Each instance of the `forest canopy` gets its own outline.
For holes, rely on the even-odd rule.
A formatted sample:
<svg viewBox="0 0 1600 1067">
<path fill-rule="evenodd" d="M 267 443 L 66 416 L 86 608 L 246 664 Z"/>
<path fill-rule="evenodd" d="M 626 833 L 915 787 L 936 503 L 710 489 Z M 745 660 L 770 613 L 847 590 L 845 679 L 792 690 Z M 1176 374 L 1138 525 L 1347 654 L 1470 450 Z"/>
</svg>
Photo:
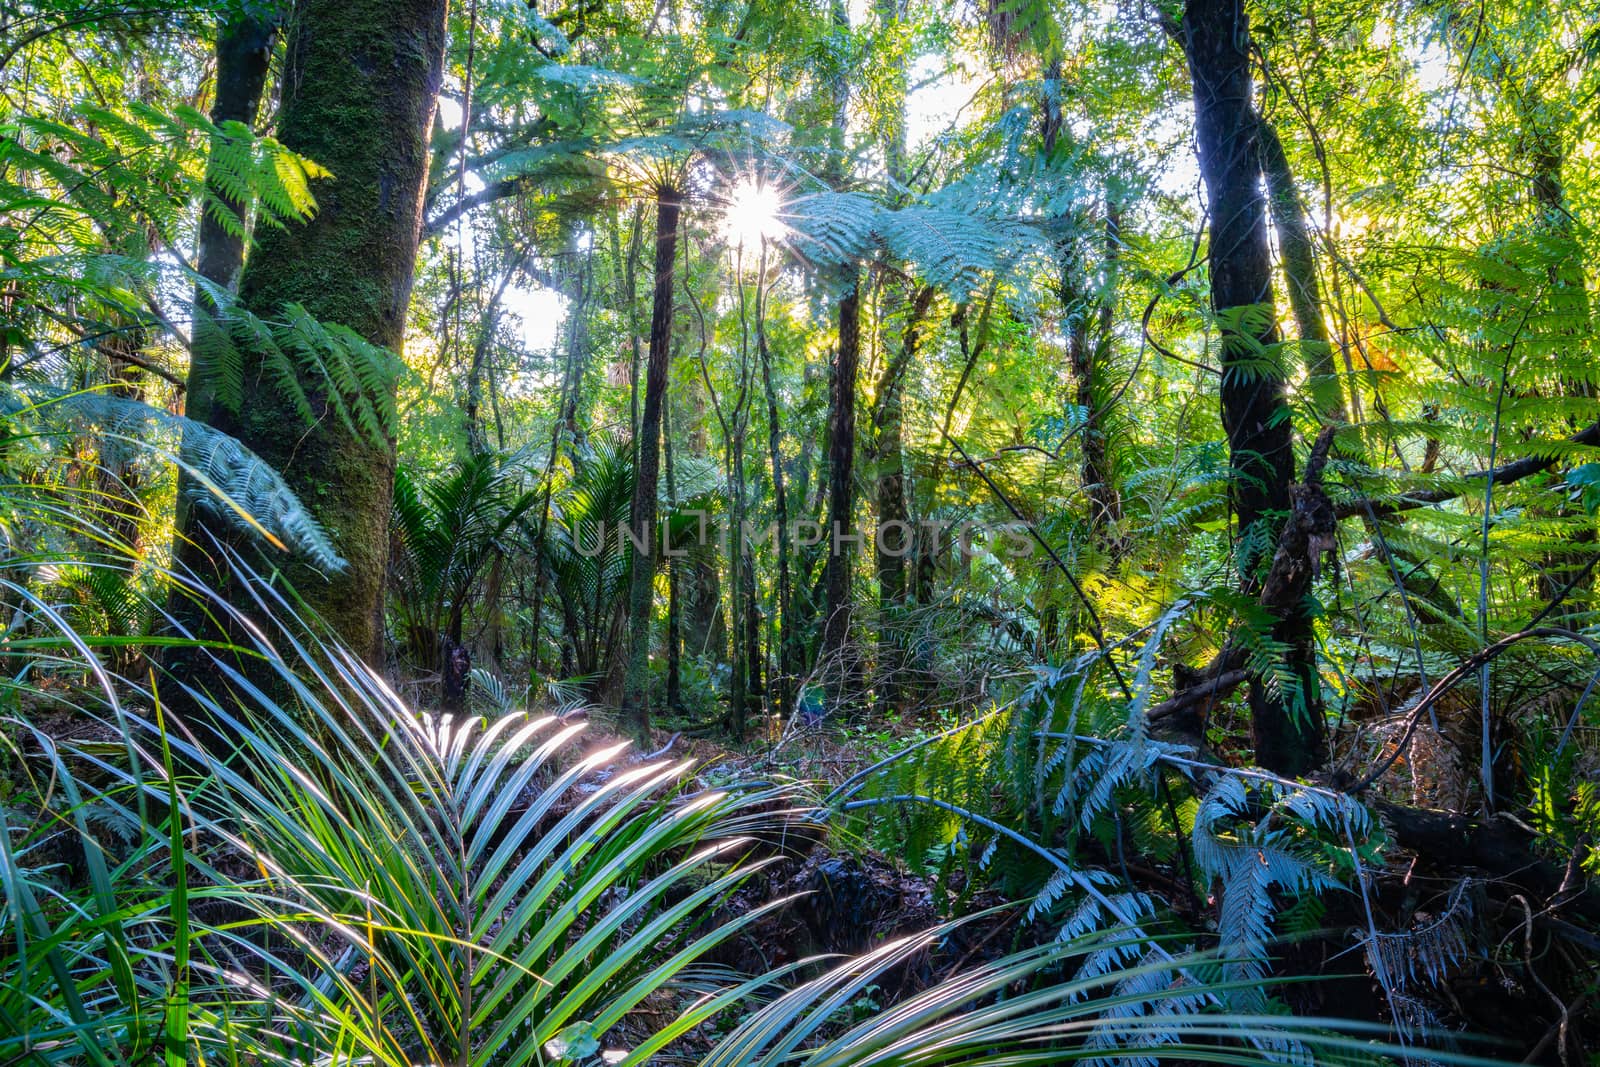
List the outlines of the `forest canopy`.
<svg viewBox="0 0 1600 1067">
<path fill-rule="evenodd" d="M 0 0 L 0 1063 L 913 1064 L 1595 1061 L 1600 807 L 1600 366 L 1592 264 L 1600 260 L 1600 12 L 1590 0 L 1116 0 L 817 0 Z"/>
</svg>

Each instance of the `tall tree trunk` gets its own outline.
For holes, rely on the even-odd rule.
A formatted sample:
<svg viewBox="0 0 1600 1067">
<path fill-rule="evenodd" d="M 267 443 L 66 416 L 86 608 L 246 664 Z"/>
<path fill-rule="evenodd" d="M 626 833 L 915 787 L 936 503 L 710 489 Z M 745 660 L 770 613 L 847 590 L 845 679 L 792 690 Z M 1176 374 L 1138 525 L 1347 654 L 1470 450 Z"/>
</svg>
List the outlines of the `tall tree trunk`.
<svg viewBox="0 0 1600 1067">
<path fill-rule="evenodd" d="M 630 364 L 628 377 L 630 393 L 630 414 L 629 429 L 632 436 L 634 461 L 637 465 L 640 427 L 640 399 L 639 388 L 640 356 L 637 288 L 638 284 L 638 267 L 643 241 L 643 209 L 641 205 L 636 207 L 631 222 L 628 250 L 623 273 L 624 299 L 629 327 Z"/>
<path fill-rule="evenodd" d="M 685 647 L 692 656 L 709 657 L 718 662 L 726 661 L 728 633 L 722 613 L 720 568 L 712 551 L 700 551 L 691 554 L 685 562 L 683 597 L 684 601 Z M 685 430 L 690 453 L 700 459 L 708 458 L 709 443 L 706 394 L 698 384 L 690 390 L 692 419 Z"/>
<path fill-rule="evenodd" d="M 320 209 L 308 223 L 265 230 L 240 279 L 240 301 L 245 308 L 271 319 L 296 302 L 321 321 L 344 325 L 371 343 L 399 351 L 415 268 L 431 128 L 446 41 L 446 0 L 300 0 L 291 23 L 278 137 L 287 147 L 320 163 L 335 175 L 316 189 Z M 247 347 L 241 360 L 249 404 L 236 412 L 216 409 L 208 421 L 233 434 L 277 470 L 328 531 L 346 567 L 326 575 L 294 560 L 282 569 L 302 597 L 351 648 L 375 661 L 381 654 L 383 593 L 395 456 L 394 441 L 351 429 L 334 414 L 320 381 L 301 382 L 321 416 L 308 428 L 285 392 L 274 386 L 264 353 Z M 240 543 L 245 536 L 195 510 L 188 534 L 206 533 L 225 543 Z M 189 541 L 189 559 L 227 590 L 226 567 L 203 560 L 210 545 L 201 537 Z M 393 407 L 395 381 L 389 376 L 366 399 L 381 411 Z"/>
<path fill-rule="evenodd" d="M 209 117 L 215 125 L 234 121 L 253 128 L 264 92 L 277 29 L 276 22 L 243 14 L 221 25 L 215 43 L 216 70 L 214 97 Z M 202 211 L 198 232 L 196 267 L 199 275 L 220 288 L 233 289 L 244 263 L 245 237 L 241 231 L 224 225 L 213 211 Z M 208 189 L 227 209 L 243 221 L 250 205 L 239 202 L 208 176 Z M 203 296 L 203 290 L 198 290 L 197 305 Z"/>
<path fill-rule="evenodd" d="M 1211 298 L 1222 329 L 1222 419 L 1230 450 L 1230 496 L 1240 533 L 1237 566 L 1247 589 L 1255 589 L 1290 506 L 1294 467 L 1283 369 L 1278 361 L 1266 217 L 1261 193 L 1262 169 L 1256 143 L 1259 128 L 1252 107 L 1249 27 L 1242 0 L 1186 0 L 1180 31 L 1192 78 L 1197 146 L 1208 200 Z M 1262 766 L 1285 775 L 1299 775 L 1321 764 L 1325 754 L 1325 735 L 1310 615 L 1302 588 L 1272 628 L 1272 636 L 1284 645 L 1297 691 L 1284 691 L 1252 677 L 1250 695 L 1256 761 Z"/>
<path fill-rule="evenodd" d="M 905 660 L 901 613 L 907 594 L 907 558 L 912 542 L 903 437 L 904 387 L 909 361 L 915 350 L 918 328 L 933 295 L 926 287 L 914 299 L 898 346 L 890 337 L 895 313 L 904 303 L 904 296 L 893 282 L 887 282 L 880 303 L 878 334 L 885 364 L 877 385 L 871 442 L 878 524 L 874 538 L 876 574 L 879 588 L 879 613 L 876 690 L 880 705 L 897 709 L 901 702 L 899 678 Z M 900 199 L 899 188 L 906 183 L 907 130 L 906 125 L 907 70 L 905 50 L 894 45 L 886 77 L 886 97 L 881 106 L 886 177 L 893 202 Z M 881 32 L 892 42 L 902 18 L 901 0 L 877 0 L 876 7 Z"/>
<path fill-rule="evenodd" d="M 1058 254 L 1058 299 L 1067 322 L 1068 359 L 1076 388 L 1075 404 L 1082 410 L 1080 483 L 1087 488 L 1090 530 L 1096 542 L 1109 545 L 1108 536 L 1121 522 L 1121 500 L 1110 458 L 1110 440 L 1104 422 L 1110 392 L 1105 380 L 1111 354 L 1116 297 L 1116 284 L 1121 245 L 1120 210 L 1108 193 L 1105 199 L 1104 237 L 1098 285 L 1091 279 L 1089 264 L 1075 250 L 1070 236 L 1061 243 Z M 1065 124 L 1061 106 L 1061 65 L 1058 58 L 1049 65 L 1041 112 L 1041 141 L 1045 157 L 1052 157 Z"/>
<path fill-rule="evenodd" d="M 753 552 L 749 542 L 750 493 L 746 468 L 746 449 L 754 391 L 753 370 L 749 351 L 745 292 L 742 279 L 739 283 L 739 305 L 742 330 L 738 366 L 738 390 L 723 425 L 730 494 L 730 615 L 732 643 L 728 725 L 734 737 L 743 740 L 752 711 L 758 711 L 761 703 L 761 651 Z"/>
<path fill-rule="evenodd" d="M 830 402 L 828 435 L 829 445 L 828 518 L 823 535 L 826 554 L 822 637 L 818 657 L 835 703 L 849 690 L 853 667 L 846 662 L 851 610 L 851 545 L 854 496 L 855 403 L 860 347 L 859 278 L 853 267 L 848 272 L 848 290 L 838 304 L 838 341 Z"/>
<path fill-rule="evenodd" d="M 681 709 L 681 666 L 682 638 L 680 590 L 680 567 L 675 550 L 667 554 L 666 564 L 668 583 L 667 673 L 665 701 L 668 711 L 676 713 Z M 662 413 L 662 446 L 669 507 L 676 512 L 678 503 L 674 464 L 675 446 L 672 435 L 670 397 L 664 397 Z"/>
<path fill-rule="evenodd" d="M 737 720 L 735 738 L 741 741 L 745 738 L 750 718 L 760 715 L 763 703 L 763 656 L 760 613 L 754 550 L 746 539 L 744 543 L 742 555 L 743 647 L 745 657 L 744 678 L 744 703 Z"/>
<path fill-rule="evenodd" d="M 877 402 L 874 417 L 878 526 L 875 538 L 876 572 L 879 586 L 878 695 L 883 706 L 894 709 L 900 704 L 901 688 L 897 677 L 905 667 L 903 621 L 898 617 L 906 602 L 908 563 L 914 533 L 909 509 L 903 435 L 905 381 L 919 346 L 922 321 L 932 304 L 935 290 L 929 285 L 917 291 L 907 312 L 903 333 L 892 357 L 886 360 L 877 387 Z"/>
<path fill-rule="evenodd" d="M 636 441 L 635 485 L 630 520 L 635 544 L 645 545 L 634 553 L 628 608 L 628 662 L 622 698 L 621 721 L 635 736 L 643 737 L 649 728 L 649 644 L 656 557 L 659 546 L 656 522 L 661 429 L 672 330 L 674 265 L 682 193 L 665 183 L 656 190 L 655 275 L 643 404 Z"/>
<path fill-rule="evenodd" d="M 764 300 L 758 298 L 756 332 L 768 420 L 768 449 L 773 481 L 774 517 L 777 530 L 777 580 L 775 601 L 777 608 L 777 677 L 774 684 L 774 711 L 780 716 L 786 716 L 792 704 L 794 679 L 798 671 L 798 660 L 796 652 L 791 582 L 791 551 L 788 500 L 785 471 L 780 445 L 782 424 L 764 323 Z"/>
<path fill-rule="evenodd" d="M 860 352 L 860 271 L 853 263 L 841 267 L 843 295 L 838 303 L 838 332 L 830 395 L 828 440 L 828 521 L 822 537 L 825 556 L 822 630 L 817 659 L 834 704 L 851 688 L 848 676 L 856 672 L 845 662 L 850 624 L 851 575 L 849 541 L 854 499 L 855 394 Z M 829 174 L 836 188 L 843 184 L 850 84 L 848 64 L 840 60 L 831 83 L 832 105 Z M 848 46 L 850 15 L 846 0 L 833 0 L 831 6 L 832 38 L 841 55 Z"/>
<path fill-rule="evenodd" d="M 1076 388 L 1075 403 L 1082 412 L 1080 482 L 1087 489 L 1090 528 L 1096 541 L 1106 548 L 1112 545 L 1122 518 L 1121 499 L 1110 454 L 1110 436 L 1106 423 L 1113 390 L 1107 379 L 1111 354 L 1116 295 L 1116 281 L 1121 241 L 1119 208 L 1108 198 L 1105 204 L 1104 235 L 1099 279 L 1091 282 L 1087 265 L 1073 260 L 1063 266 L 1061 297 L 1064 312 L 1069 315 L 1068 353 Z"/>
<path fill-rule="evenodd" d="M 549 576 L 547 545 L 555 469 L 566 437 L 571 436 L 574 449 L 581 445 L 577 417 L 581 388 L 588 351 L 588 337 L 586 312 L 590 289 L 591 258 L 587 258 L 577 278 L 569 310 L 567 348 L 560 405 L 554 416 L 549 448 L 544 471 L 540 509 L 534 544 L 535 577 L 531 625 L 530 682 L 536 686 L 539 682 L 544 600 Z M 569 643 L 577 640 L 578 630 L 568 624 L 566 638 Z"/>
</svg>

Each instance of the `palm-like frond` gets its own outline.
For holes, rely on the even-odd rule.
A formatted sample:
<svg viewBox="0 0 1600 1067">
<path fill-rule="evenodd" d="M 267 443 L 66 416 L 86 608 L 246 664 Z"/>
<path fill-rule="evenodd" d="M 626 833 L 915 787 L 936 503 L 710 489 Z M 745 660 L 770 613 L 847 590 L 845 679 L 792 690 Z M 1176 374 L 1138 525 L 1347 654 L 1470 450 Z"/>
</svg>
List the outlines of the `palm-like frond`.
<svg viewBox="0 0 1600 1067">
<path fill-rule="evenodd" d="M 1018 282 L 1026 275 L 1025 269 L 1049 248 L 1038 228 L 1016 218 L 967 207 L 967 190 L 945 200 L 937 192 L 919 202 L 891 209 L 860 193 L 820 192 L 797 197 L 786 207 L 783 217 L 789 228 L 788 243 L 801 257 L 825 265 L 858 262 L 880 253 L 907 266 L 920 277 L 961 301 L 981 285 L 982 279 L 997 273 Z"/>
<path fill-rule="evenodd" d="M 621 745 L 577 753 L 578 726 L 516 713 L 488 720 L 419 717 L 354 655 L 304 638 L 304 626 L 265 584 L 251 581 L 258 608 L 250 650 L 290 699 L 280 701 L 232 676 L 242 700 L 223 706 L 194 693 L 202 714 L 168 730 L 158 691 L 105 676 L 101 698 L 78 695 L 116 740 L 57 743 L 34 734 L 61 800 L 18 828 L 11 809 L 0 811 L 0 874 L 9 902 L 0 923 L 0 1052 L 28 1052 L 46 1061 L 123 1064 L 162 1050 L 171 1059 L 249 1055 L 259 1062 L 574 1064 L 609 1046 L 611 1062 L 638 1066 L 681 1051 L 680 1039 L 727 1014 L 744 1017 L 697 1060 L 705 1067 L 963 1064 L 967 1067 L 1167 1058 L 1260 1063 L 1262 1049 L 1353 1057 L 1374 1047 L 1296 1020 L 1200 1011 L 1235 987 L 1208 977 L 1205 961 L 1163 956 L 1130 967 L 1105 953 L 1112 941 L 1050 943 L 954 970 L 941 983 L 854 1024 L 843 1019 L 867 988 L 937 945 L 954 930 L 944 925 L 819 969 L 795 986 L 793 968 L 745 978 L 707 962 L 709 952 L 786 901 L 781 898 L 742 912 L 717 910 L 761 864 L 746 857 L 752 839 L 771 841 L 808 806 L 795 785 L 764 783 L 722 791 L 697 787 L 686 763 L 618 764 Z M 83 848 L 88 884 L 63 891 L 51 885 L 45 848 L 64 833 Z M 76 635 L 62 627 L 62 649 L 78 647 Z M 99 826 L 119 827 L 114 849 Z M 1080 965 L 1093 953 L 1110 965 Z"/>
<path fill-rule="evenodd" d="M 633 456 L 627 443 L 606 437 L 595 441 L 575 463 L 570 478 L 552 498 L 550 521 L 544 549 L 545 561 L 569 626 L 569 637 L 576 647 L 579 674 L 596 673 L 612 617 L 625 595 L 631 567 L 630 542 L 619 533 L 629 522 L 634 482 Z"/>
<path fill-rule="evenodd" d="M 440 636 L 459 629 L 471 589 L 496 552 L 506 549 L 504 540 L 541 497 L 529 484 L 526 453 L 470 455 L 429 480 L 422 480 L 416 472 L 402 464 L 396 472 L 391 522 L 396 548 L 393 573 L 397 604 L 410 655 L 423 667 L 436 664 Z"/>
</svg>

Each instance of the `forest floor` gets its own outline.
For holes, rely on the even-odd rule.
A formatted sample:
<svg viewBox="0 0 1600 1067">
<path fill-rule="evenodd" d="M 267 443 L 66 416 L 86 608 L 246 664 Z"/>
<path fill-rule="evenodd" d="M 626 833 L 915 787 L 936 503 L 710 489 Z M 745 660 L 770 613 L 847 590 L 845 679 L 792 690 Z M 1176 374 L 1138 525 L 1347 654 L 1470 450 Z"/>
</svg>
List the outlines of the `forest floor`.
<svg viewBox="0 0 1600 1067">
<path fill-rule="evenodd" d="M 1368 870 L 1367 893 L 1324 893 L 1319 900 L 1325 930 L 1274 945 L 1275 973 L 1291 980 L 1280 994 L 1297 1014 L 1388 1025 L 1396 1011 L 1414 1012 L 1425 1027 L 1482 1035 L 1526 1062 L 1557 1062 L 1549 992 L 1530 980 L 1535 967 L 1522 948 L 1534 943 L 1533 928 L 1492 883 L 1461 875 L 1461 857 L 1421 854 L 1390 844 Z M 916 874 L 903 856 L 886 855 L 863 840 L 804 826 L 775 852 L 775 860 L 724 905 L 730 917 L 779 898 L 793 899 L 725 946 L 719 961 L 753 973 L 822 953 L 858 953 L 897 938 L 915 935 L 958 913 L 976 917 L 876 984 L 854 1009 L 868 1013 L 934 986 L 959 967 L 1001 956 L 1054 935 L 1052 924 L 1026 922 L 1026 907 L 987 887 L 965 895 L 961 871 L 942 879 Z M 779 775 L 812 783 L 819 796 L 891 753 L 945 727 L 867 718 L 775 733 L 737 748 L 659 728 L 629 759 L 689 758 L 706 787 Z M 1367 928 L 1369 905 L 1384 928 L 1449 929 L 1464 917 L 1496 933 L 1505 951 L 1478 955 L 1462 944 L 1435 983 L 1411 975 L 1385 991 L 1349 932 Z M 1217 898 L 1191 892 L 1181 870 L 1129 855 L 1122 866 L 1133 869 L 1137 888 L 1166 899 L 1189 941 L 1216 922 Z M 1458 783 L 1446 772 L 1413 782 L 1408 775 L 1377 801 L 1445 808 Z M 611 745 L 623 739 L 597 718 L 585 734 L 585 748 Z M 1571 952 L 1540 929 L 1537 952 Z M 1448 901 L 1453 915 L 1418 907 L 1425 900 Z M 1357 739 L 1380 750 L 1387 746 L 1381 730 Z M 1395 963 L 1419 969 L 1419 960 Z"/>
</svg>

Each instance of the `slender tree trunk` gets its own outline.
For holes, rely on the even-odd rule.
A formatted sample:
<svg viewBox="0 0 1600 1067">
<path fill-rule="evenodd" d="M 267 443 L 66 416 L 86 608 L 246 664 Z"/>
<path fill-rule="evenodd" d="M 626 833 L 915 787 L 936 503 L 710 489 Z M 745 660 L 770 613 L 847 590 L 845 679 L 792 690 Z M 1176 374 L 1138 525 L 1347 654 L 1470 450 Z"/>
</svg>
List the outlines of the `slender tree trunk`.
<svg viewBox="0 0 1600 1067">
<path fill-rule="evenodd" d="M 1255 590 L 1290 505 L 1294 466 L 1283 369 L 1278 359 L 1266 217 L 1261 191 L 1262 173 L 1256 138 L 1259 127 L 1252 106 L 1249 27 L 1242 0 L 1187 0 L 1180 29 L 1192 79 L 1200 168 L 1208 196 L 1211 297 L 1222 328 L 1222 419 L 1230 449 L 1230 496 L 1240 533 L 1237 564 L 1247 590 Z M 1260 678 L 1251 679 L 1250 696 L 1256 760 L 1261 766 L 1286 775 L 1299 775 L 1321 764 L 1325 753 L 1325 735 L 1310 616 L 1303 589 L 1271 632 L 1285 647 L 1297 691 L 1281 691 Z"/>
<path fill-rule="evenodd" d="M 464 409 L 467 423 L 468 444 L 471 453 L 478 454 L 488 451 L 488 441 L 481 417 L 481 411 L 486 363 L 493 341 L 499 317 L 499 311 L 506 292 L 526 258 L 524 254 L 508 265 L 488 303 L 482 309 L 468 371 Z"/>
<path fill-rule="evenodd" d="M 1120 210 L 1108 199 L 1105 205 L 1103 255 L 1099 279 L 1090 286 L 1087 265 L 1069 257 L 1062 266 L 1061 303 L 1070 320 L 1068 331 L 1068 354 L 1076 387 L 1075 403 L 1082 412 L 1080 482 L 1086 488 L 1089 505 L 1089 525 L 1098 544 L 1111 546 L 1122 517 L 1121 500 L 1110 453 L 1110 436 L 1106 423 L 1112 391 L 1107 380 L 1111 350 L 1115 307 L 1117 266 L 1120 255 Z"/>
<path fill-rule="evenodd" d="M 838 304 L 838 333 L 830 399 L 828 438 L 828 521 L 822 537 L 825 556 L 822 630 L 817 659 L 834 705 L 852 687 L 853 665 L 846 663 L 850 624 L 851 576 L 849 542 L 845 540 L 851 533 L 854 499 L 855 395 L 860 353 L 860 271 L 853 263 L 841 267 L 843 295 Z M 846 65 L 841 63 L 831 83 L 832 107 L 829 172 L 835 186 L 843 184 L 850 84 Z M 837 48 L 847 48 L 850 29 L 850 11 L 844 0 L 833 0 L 831 5 L 832 35 Z"/>
<path fill-rule="evenodd" d="M 681 709 L 681 655 L 682 649 L 680 589 L 680 568 L 675 551 L 668 554 L 666 565 L 668 581 L 668 610 L 666 704 L 668 710 L 675 713 Z M 664 398 L 662 414 L 663 423 L 662 445 L 669 506 L 675 513 L 678 503 L 674 463 L 675 448 L 671 425 L 671 396 Z"/>
<path fill-rule="evenodd" d="M 416 257 L 431 128 L 446 41 L 446 0 L 300 0 L 291 23 L 278 137 L 286 146 L 328 168 L 335 177 L 316 186 L 319 210 L 306 224 L 265 230 L 240 279 L 240 301 L 245 308 L 271 319 L 296 302 L 321 321 L 344 325 L 368 341 L 397 352 L 401 346 Z M 382 601 L 395 456 L 394 441 L 351 429 L 332 413 L 322 382 L 302 382 L 322 416 L 308 427 L 283 391 L 274 386 L 264 353 L 246 347 L 242 374 L 249 403 L 236 412 L 219 409 L 204 414 L 275 467 L 328 531 L 346 567 L 326 575 L 297 560 L 284 563 L 282 571 L 303 598 L 350 647 L 375 662 L 382 654 Z M 205 559 L 209 537 L 239 545 L 246 536 L 196 510 L 191 515 L 188 561 L 228 592 L 227 566 Z M 387 375 L 365 399 L 380 410 L 393 409 L 395 380 Z"/>
<path fill-rule="evenodd" d="M 729 487 L 729 574 L 730 666 L 727 727 L 735 739 L 742 739 L 745 731 L 745 715 L 750 684 L 746 646 L 747 633 L 742 610 L 745 587 L 746 474 L 744 463 L 745 432 L 739 421 L 739 403 L 733 413 L 734 427 L 724 440 L 728 461 L 727 472 Z M 746 371 L 741 365 L 741 379 Z"/>
<path fill-rule="evenodd" d="M 761 699 L 761 652 L 753 553 L 748 536 L 751 511 L 746 463 L 746 449 L 754 389 L 753 373 L 746 328 L 739 347 L 738 388 L 727 422 L 723 423 L 729 466 L 731 540 L 730 547 L 730 614 L 732 645 L 728 724 L 734 737 L 743 740 L 752 711 L 759 710 Z M 747 327 L 745 294 L 742 280 L 739 289 L 741 327 Z"/>
<path fill-rule="evenodd" d="M 1105 381 L 1111 355 L 1120 247 L 1120 210 L 1108 193 L 1105 202 L 1104 238 L 1098 286 L 1090 279 L 1089 266 L 1074 250 L 1070 236 L 1059 248 L 1058 298 L 1067 323 L 1068 359 L 1076 388 L 1075 403 L 1082 411 L 1080 483 L 1087 488 L 1090 528 L 1095 541 L 1108 546 L 1108 534 L 1121 522 L 1121 500 L 1110 457 L 1110 438 L 1105 425 L 1110 391 Z M 1041 139 L 1045 156 L 1053 156 L 1065 121 L 1061 107 L 1061 66 L 1058 59 L 1048 69 L 1041 116 Z"/>
<path fill-rule="evenodd" d="M 277 28 L 275 22 L 245 15 L 222 24 L 215 43 L 216 66 L 215 89 L 210 116 L 212 123 L 237 122 L 253 128 L 264 92 Z M 244 262 L 245 234 L 223 224 L 213 211 L 202 211 L 198 232 L 196 267 L 198 275 L 222 289 L 234 289 Z M 250 205 L 241 203 L 208 177 L 208 188 L 229 211 L 244 221 Z M 205 293 L 198 290 L 197 305 Z"/>
<path fill-rule="evenodd" d="M 849 272 L 848 289 L 838 306 L 838 342 L 833 380 L 828 433 L 829 447 L 828 520 L 823 535 L 826 552 L 822 638 L 818 658 L 824 670 L 836 703 L 850 688 L 851 665 L 846 662 L 851 610 L 851 545 L 854 496 L 855 400 L 860 348 L 859 280 L 853 268 Z"/>
<path fill-rule="evenodd" d="M 588 347 L 586 310 L 589 294 L 589 260 L 586 260 L 569 310 L 568 345 L 559 410 L 555 414 L 544 472 L 540 511 L 534 545 L 535 580 L 531 624 L 533 648 L 530 658 L 530 681 L 536 685 L 539 679 L 543 608 L 548 577 L 547 544 L 550 511 L 555 469 L 560 457 L 564 438 L 570 435 L 575 447 L 582 441 L 578 434 L 577 412 Z M 570 642 L 577 639 L 577 630 L 569 626 L 566 637 Z"/>
<path fill-rule="evenodd" d="M 876 695 L 883 708 L 898 708 L 901 702 L 900 676 L 905 660 L 901 612 L 907 595 L 907 557 L 912 541 L 903 440 L 904 384 L 921 317 L 925 313 L 932 294 L 927 288 L 919 292 L 909 313 L 899 345 L 890 338 L 893 322 L 906 299 L 895 282 L 886 282 L 880 293 L 878 331 L 884 366 L 877 385 L 871 442 L 878 525 L 874 538 L 876 576 L 879 588 Z M 907 143 L 906 120 L 907 73 L 905 51 L 897 45 L 892 50 L 884 80 L 885 98 L 880 106 L 886 177 L 891 201 L 900 200 L 899 188 L 905 184 Z M 901 0 L 876 0 L 876 12 L 881 32 L 892 42 L 902 18 Z"/>
<path fill-rule="evenodd" d="M 220 25 L 215 43 L 216 70 L 214 96 L 210 117 L 213 123 L 238 122 L 253 128 L 264 92 L 276 33 L 275 23 L 243 15 Z M 220 310 L 204 284 L 197 284 L 194 295 L 189 368 L 185 393 L 185 415 L 208 424 L 218 417 L 219 344 L 224 326 L 216 321 Z M 196 271 L 209 285 L 230 293 L 236 289 L 245 256 L 246 234 L 223 223 L 214 211 L 202 210 L 197 233 Z M 248 221 L 250 205 L 237 200 L 208 173 L 208 192 L 242 224 Z M 191 478 L 180 470 L 177 527 L 181 531 L 189 529 L 188 502 L 191 495 Z"/>
<path fill-rule="evenodd" d="M 820 543 L 808 545 L 790 541 L 790 578 L 788 590 L 790 675 L 789 694 L 791 711 L 799 678 L 804 671 L 808 637 L 816 620 L 820 598 L 815 591 Z M 785 514 L 792 524 L 819 522 L 823 491 L 815 488 L 826 480 L 817 456 L 826 452 L 826 441 L 821 435 L 801 431 L 799 452 L 790 470 L 794 481 L 785 480 Z M 828 364 L 807 362 L 802 377 L 802 394 L 807 405 L 817 389 L 826 389 L 829 376 Z"/>
<path fill-rule="evenodd" d="M 904 330 L 893 358 L 887 360 L 877 386 L 877 405 L 874 415 L 878 530 L 874 537 L 880 613 L 878 698 L 885 707 L 898 708 L 902 689 L 896 677 L 904 670 L 903 620 L 898 617 L 907 600 L 908 559 L 914 540 L 908 498 L 903 432 L 905 381 L 919 346 L 922 321 L 931 306 L 934 295 L 933 287 L 923 287 L 916 293 L 907 312 Z"/>
<path fill-rule="evenodd" d="M 659 546 L 656 521 L 661 429 L 672 330 L 673 288 L 678 222 L 683 196 L 676 188 L 663 184 L 656 191 L 657 213 L 654 286 L 644 395 L 636 446 L 635 486 L 630 521 L 635 543 L 645 545 L 644 551 L 634 551 L 628 610 L 628 662 L 623 691 L 621 720 L 636 736 L 643 737 L 649 728 L 649 648 L 656 556 Z"/>
<path fill-rule="evenodd" d="M 741 741 L 745 738 L 750 719 L 760 714 L 763 701 L 763 657 L 760 614 L 754 552 L 747 540 L 742 555 L 742 583 L 745 668 L 745 701 L 739 717 L 735 737 Z"/>
<path fill-rule="evenodd" d="M 1091 499 L 1095 512 L 1102 520 L 1102 529 L 1119 530 L 1122 520 L 1122 503 L 1113 460 L 1110 452 L 1111 440 L 1106 421 L 1109 415 L 1104 409 L 1113 402 L 1107 378 L 1110 371 L 1122 243 L 1120 206 L 1108 196 L 1105 205 L 1105 225 L 1102 267 L 1092 362 L 1095 372 L 1093 386 L 1087 397 L 1096 405 L 1088 411 L 1101 414 L 1084 441 L 1083 476 L 1092 487 Z"/>
<path fill-rule="evenodd" d="M 998 273 L 987 287 L 978 321 L 976 338 L 972 337 L 969 328 L 971 307 L 967 302 L 959 305 L 952 316 L 951 324 L 956 330 L 959 348 L 962 354 L 962 369 L 945 407 L 940 426 L 941 442 L 948 446 L 929 464 L 922 488 L 923 499 L 934 501 L 941 474 L 957 456 L 955 441 L 951 435 L 956 413 L 974 368 L 987 346 L 991 317 L 1000 281 Z M 949 538 L 925 518 L 922 527 L 917 531 L 913 595 L 918 603 L 930 603 L 939 558 Z"/>
<path fill-rule="evenodd" d="M 774 705 L 776 714 L 786 717 L 792 705 L 794 678 L 798 670 L 791 604 L 791 549 L 785 472 L 780 445 L 782 424 L 764 323 L 764 301 L 757 300 L 757 344 L 768 416 L 768 448 L 773 481 L 774 514 L 777 531 L 777 580 L 775 601 L 777 606 L 777 678 L 774 685 Z"/>
<path fill-rule="evenodd" d="M 630 401 L 630 432 L 633 442 L 634 460 L 637 465 L 640 427 L 640 403 L 639 384 L 641 355 L 639 337 L 637 286 L 638 282 L 638 267 L 643 241 L 643 206 L 636 207 L 632 220 L 623 280 L 625 290 L 624 297 L 629 327 L 630 360 L 629 377 Z"/>
<path fill-rule="evenodd" d="M 685 564 L 683 599 L 685 628 L 684 641 L 690 655 L 701 657 L 709 656 L 720 663 L 726 661 L 728 632 L 723 619 L 719 563 L 711 550 L 691 553 Z M 709 444 L 707 425 L 706 396 L 699 385 L 690 390 L 692 419 L 685 431 L 691 454 L 703 460 L 708 456 Z"/>
</svg>

